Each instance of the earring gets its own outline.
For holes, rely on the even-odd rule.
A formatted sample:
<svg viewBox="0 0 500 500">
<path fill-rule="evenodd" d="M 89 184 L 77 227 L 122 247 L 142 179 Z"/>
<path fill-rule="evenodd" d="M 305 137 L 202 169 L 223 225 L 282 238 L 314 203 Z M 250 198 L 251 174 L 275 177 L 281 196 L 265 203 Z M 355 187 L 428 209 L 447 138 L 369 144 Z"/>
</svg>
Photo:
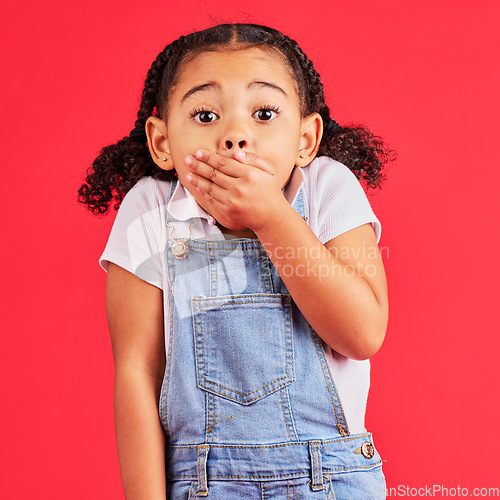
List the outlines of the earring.
<svg viewBox="0 0 500 500">
<path fill-rule="evenodd" d="M 167 158 L 165 157 L 162 158 L 163 161 L 167 161 Z"/>
<path fill-rule="evenodd" d="M 300 155 L 300 158 L 304 158 L 304 155 Z"/>
</svg>

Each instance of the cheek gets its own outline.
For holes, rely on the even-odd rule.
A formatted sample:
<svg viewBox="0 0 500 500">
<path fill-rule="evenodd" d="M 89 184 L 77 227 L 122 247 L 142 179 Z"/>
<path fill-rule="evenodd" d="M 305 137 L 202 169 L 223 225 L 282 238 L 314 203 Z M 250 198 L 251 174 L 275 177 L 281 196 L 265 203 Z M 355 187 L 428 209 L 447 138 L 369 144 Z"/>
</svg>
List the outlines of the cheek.
<svg viewBox="0 0 500 500">
<path fill-rule="evenodd" d="M 299 139 L 295 137 L 292 133 L 288 134 L 284 134 L 268 142 L 264 156 L 267 156 L 271 159 L 277 160 L 286 164 L 290 163 L 294 164 L 299 148 Z"/>
<path fill-rule="evenodd" d="M 289 126 L 285 127 L 281 130 L 280 136 L 280 143 L 285 147 L 290 148 L 294 148 L 297 150 L 299 145 L 301 133 L 300 132 L 300 128 L 290 123 Z"/>
<path fill-rule="evenodd" d="M 181 126 L 179 128 L 180 133 L 175 133 L 170 136 L 170 148 L 172 155 L 176 158 L 180 158 L 184 159 L 186 155 L 194 155 L 197 150 L 206 146 L 206 141 L 201 140 L 195 133 L 187 132 Z"/>
</svg>

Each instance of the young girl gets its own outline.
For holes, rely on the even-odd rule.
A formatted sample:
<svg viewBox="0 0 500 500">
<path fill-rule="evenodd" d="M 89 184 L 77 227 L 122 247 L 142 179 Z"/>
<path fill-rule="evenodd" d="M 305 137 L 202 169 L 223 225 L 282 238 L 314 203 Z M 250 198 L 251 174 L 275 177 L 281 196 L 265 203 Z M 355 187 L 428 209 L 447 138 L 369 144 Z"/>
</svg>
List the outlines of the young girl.
<svg viewBox="0 0 500 500">
<path fill-rule="evenodd" d="M 363 178 L 372 189 L 382 182 L 381 169 L 389 157 L 380 140 L 362 127 L 341 127 L 329 116 L 320 77 L 297 43 L 274 29 L 250 24 L 224 24 L 177 39 L 160 53 L 148 73 L 136 124 L 129 136 L 102 150 L 78 194 L 94 213 L 105 213 L 114 197 L 120 207 L 100 263 L 107 272 L 106 307 L 115 363 L 115 421 L 121 474 L 127 499 L 197 499 L 283 498 L 339 499 L 386 498 L 382 461 L 363 423 L 369 384 L 369 358 L 377 352 L 384 339 L 388 317 L 387 284 L 378 246 L 381 229 L 358 179 Z"/>
</svg>

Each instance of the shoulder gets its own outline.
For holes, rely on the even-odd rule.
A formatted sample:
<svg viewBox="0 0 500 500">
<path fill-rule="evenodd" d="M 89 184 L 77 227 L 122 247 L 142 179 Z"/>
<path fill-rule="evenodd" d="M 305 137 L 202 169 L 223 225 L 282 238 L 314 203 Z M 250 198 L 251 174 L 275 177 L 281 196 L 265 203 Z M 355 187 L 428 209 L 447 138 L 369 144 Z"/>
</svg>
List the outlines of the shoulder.
<svg viewBox="0 0 500 500">
<path fill-rule="evenodd" d="M 381 235 L 381 226 L 380 222 L 373 212 L 371 205 L 361 184 L 354 173 L 345 165 L 328 157 L 322 156 L 312 161 L 308 166 L 302 168 L 304 176 L 304 189 L 310 212 L 310 226 L 323 243 L 349 230 L 371 221 L 378 243 Z"/>
<path fill-rule="evenodd" d="M 168 181 L 157 180 L 150 176 L 144 176 L 128 191 L 124 197 L 120 206 L 120 211 L 139 210 L 143 212 L 149 209 L 156 209 L 167 204 L 172 183 Z"/>
<path fill-rule="evenodd" d="M 345 165 L 337 161 L 325 156 L 315 158 L 308 166 L 302 168 L 304 175 L 304 179 L 305 183 L 312 195 L 316 197 L 326 194 L 330 195 L 340 191 L 346 188 L 357 189 L 362 188 L 354 173 Z"/>
<path fill-rule="evenodd" d="M 126 237 L 137 246 L 145 242 L 160 241 L 164 240 L 164 213 L 170 194 L 171 182 L 158 180 L 148 176 L 144 176 L 128 191 L 122 201 L 112 228 L 112 233 L 116 232 Z"/>
<path fill-rule="evenodd" d="M 138 181 L 125 195 L 117 213 L 104 251 L 99 260 L 101 266 L 106 272 L 110 261 L 114 263 L 159 288 L 163 288 L 163 252 L 166 242 L 166 229 L 164 221 L 164 207 L 168 202 L 171 184 L 169 181 L 160 181 L 146 175 Z"/>
</svg>

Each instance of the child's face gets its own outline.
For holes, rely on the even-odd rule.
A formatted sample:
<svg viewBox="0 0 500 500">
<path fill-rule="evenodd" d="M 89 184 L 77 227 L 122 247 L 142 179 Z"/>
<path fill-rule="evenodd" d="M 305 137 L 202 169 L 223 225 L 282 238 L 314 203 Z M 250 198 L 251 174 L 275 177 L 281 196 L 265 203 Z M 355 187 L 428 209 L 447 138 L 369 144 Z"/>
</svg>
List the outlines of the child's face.
<svg viewBox="0 0 500 500">
<path fill-rule="evenodd" d="M 278 56 L 258 48 L 251 48 L 242 50 L 226 52 L 204 52 L 183 66 L 178 84 L 169 101 L 167 124 L 168 146 L 179 180 L 191 193 L 202 207 L 217 219 L 219 223 L 228 227 L 227 221 L 184 177 L 190 171 L 185 162 L 186 155 L 194 155 L 198 149 L 205 149 L 233 159 L 235 150 L 242 149 L 265 159 L 274 165 L 282 188 L 286 186 L 298 155 L 302 122 L 297 91 L 288 69 Z"/>
</svg>

